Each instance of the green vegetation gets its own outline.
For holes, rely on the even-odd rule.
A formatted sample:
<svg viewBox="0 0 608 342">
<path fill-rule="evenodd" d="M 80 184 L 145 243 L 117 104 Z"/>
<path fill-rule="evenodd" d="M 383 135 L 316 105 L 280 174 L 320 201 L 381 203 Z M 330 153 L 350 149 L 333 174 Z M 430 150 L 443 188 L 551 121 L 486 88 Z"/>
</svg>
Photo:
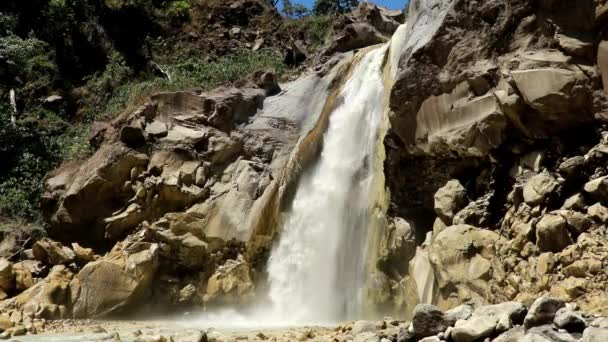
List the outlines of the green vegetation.
<svg viewBox="0 0 608 342">
<path fill-rule="evenodd" d="M 345 13 L 350 11 L 358 5 L 358 0 L 316 0 L 313 6 L 312 11 L 315 15 L 330 15 L 340 13 Z"/>
<path fill-rule="evenodd" d="M 323 45 L 333 32 L 332 28 L 333 20 L 332 16 L 326 15 L 313 15 L 287 21 L 286 24 L 291 29 L 299 31 L 304 33 L 312 48 L 316 48 Z"/>
</svg>

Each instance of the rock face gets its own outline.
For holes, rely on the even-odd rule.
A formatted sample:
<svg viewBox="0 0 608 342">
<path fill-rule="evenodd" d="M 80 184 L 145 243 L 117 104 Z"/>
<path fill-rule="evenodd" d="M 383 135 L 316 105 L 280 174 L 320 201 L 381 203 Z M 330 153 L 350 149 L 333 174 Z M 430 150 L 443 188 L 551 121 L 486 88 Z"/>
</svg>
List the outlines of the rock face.
<svg viewBox="0 0 608 342">
<path fill-rule="evenodd" d="M 73 305 L 73 314 L 74 318 L 96 317 L 119 312 L 144 299 L 155 276 L 158 266 L 158 245 L 154 244 L 138 242 L 121 242 L 107 256 L 97 261 L 87 264 L 73 279 L 70 284 Z"/>
</svg>

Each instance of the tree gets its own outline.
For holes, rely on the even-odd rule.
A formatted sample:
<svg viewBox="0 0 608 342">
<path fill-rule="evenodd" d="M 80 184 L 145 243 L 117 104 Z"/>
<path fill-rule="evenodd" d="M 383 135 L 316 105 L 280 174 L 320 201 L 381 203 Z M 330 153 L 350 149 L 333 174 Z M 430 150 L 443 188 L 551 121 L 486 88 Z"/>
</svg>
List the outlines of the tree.
<svg viewBox="0 0 608 342">
<path fill-rule="evenodd" d="M 293 17 L 294 13 L 294 8 L 290 0 L 283 0 L 283 10 L 284 14 L 288 17 Z"/>
<path fill-rule="evenodd" d="M 265 0 L 265 1 L 270 7 L 275 8 L 279 2 L 279 0 Z"/>
<path fill-rule="evenodd" d="M 293 5 L 293 16 L 297 18 L 301 18 L 309 15 L 310 13 L 309 9 L 305 6 L 303 4 L 295 3 L 297 4 Z"/>
<path fill-rule="evenodd" d="M 312 12 L 316 15 L 329 15 L 339 13 L 344 13 L 350 11 L 358 5 L 358 0 L 316 0 L 313 6 Z"/>
</svg>

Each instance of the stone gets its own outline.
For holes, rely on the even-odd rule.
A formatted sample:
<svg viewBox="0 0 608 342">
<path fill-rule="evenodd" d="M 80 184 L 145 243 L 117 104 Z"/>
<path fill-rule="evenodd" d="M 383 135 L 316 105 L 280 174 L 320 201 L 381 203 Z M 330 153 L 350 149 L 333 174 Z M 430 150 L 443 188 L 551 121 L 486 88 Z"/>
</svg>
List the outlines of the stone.
<svg viewBox="0 0 608 342">
<path fill-rule="evenodd" d="M 536 237 L 537 241 L 536 244 L 541 252 L 559 252 L 574 242 L 567 228 L 567 222 L 563 217 L 553 214 L 548 214 L 543 216 L 536 226 Z"/>
<path fill-rule="evenodd" d="M 42 273 L 46 268 L 41 262 L 32 260 L 24 260 L 13 265 L 13 269 L 15 276 L 15 285 L 16 289 L 22 291 L 27 289 L 31 287 L 35 284 L 34 277 Z"/>
<path fill-rule="evenodd" d="M 489 316 L 476 316 L 466 320 L 461 320 L 457 321 L 451 333 L 452 339 L 456 342 L 473 342 L 492 335 L 496 328 L 498 321 L 497 317 Z"/>
<path fill-rule="evenodd" d="M 602 263 L 600 260 L 592 259 L 584 259 L 582 260 L 577 260 L 563 269 L 564 275 L 569 276 L 584 278 L 599 273 L 602 269 Z"/>
<path fill-rule="evenodd" d="M 83 265 L 87 263 L 95 260 L 95 257 L 93 249 L 81 247 L 78 243 L 72 243 L 72 249 L 74 252 L 76 260 L 79 263 Z"/>
<path fill-rule="evenodd" d="M 553 253 L 549 252 L 541 254 L 538 258 L 538 260 L 536 269 L 538 273 L 542 275 L 545 274 L 552 273 L 550 272 L 554 269 L 556 262 L 556 258 L 555 258 Z"/>
<path fill-rule="evenodd" d="M 608 198 L 608 176 L 603 176 L 592 180 L 588 182 L 584 185 L 584 191 L 589 194 L 596 199 L 601 200 Z"/>
<path fill-rule="evenodd" d="M 569 158 L 568 159 L 561 163 L 559 167 L 559 171 L 567 175 L 570 175 L 575 173 L 585 162 L 585 158 L 582 156 L 577 156 Z"/>
<path fill-rule="evenodd" d="M 140 147 L 144 145 L 146 141 L 144 131 L 140 125 L 134 124 L 136 125 L 130 125 L 122 127 L 120 131 L 120 139 L 125 145 L 129 147 L 134 148 Z"/>
<path fill-rule="evenodd" d="M 561 208 L 561 209 L 580 210 L 584 210 L 586 206 L 585 201 L 582 195 L 583 194 L 578 193 L 574 195 L 573 195 L 564 201 L 564 203 Z"/>
<path fill-rule="evenodd" d="M 168 135 L 168 129 L 166 124 L 160 121 L 156 120 L 152 122 L 147 124 L 145 130 L 147 134 L 155 138 L 162 138 Z"/>
<path fill-rule="evenodd" d="M 603 83 L 603 87 L 606 93 L 608 93 L 608 40 L 603 40 L 605 41 L 600 42 L 598 46 L 598 52 L 597 61 L 602 77 Z M 603 5 L 606 6 L 608 5 Z"/>
<path fill-rule="evenodd" d="M 14 326 L 14 323 L 7 314 L 0 314 L 0 332 L 6 331 Z"/>
<path fill-rule="evenodd" d="M 546 324 L 548 325 L 543 325 L 536 327 L 531 328 L 527 330 L 528 335 L 533 335 L 540 336 L 546 338 L 550 341 L 555 342 L 577 342 L 580 340 L 562 329 L 558 330 L 552 325 Z"/>
<path fill-rule="evenodd" d="M 250 265 L 243 260 L 227 260 L 225 264 L 219 267 L 215 273 L 210 277 L 207 283 L 206 293 L 205 297 L 206 301 L 217 301 L 225 303 L 245 303 L 252 299 L 253 293 L 255 287 L 252 278 Z"/>
<path fill-rule="evenodd" d="M 587 216 L 579 212 L 571 210 L 561 210 L 557 213 L 565 219 L 571 231 L 575 237 L 589 230 L 593 223 Z"/>
<path fill-rule="evenodd" d="M 494 232 L 466 225 L 457 225 L 448 227 L 437 235 L 429 247 L 429 258 L 433 266 L 437 283 L 441 289 L 450 289 L 462 295 L 461 302 L 471 300 L 480 304 L 484 302 L 483 298 L 487 297 L 487 282 L 491 277 L 493 270 L 491 260 L 495 252 L 493 247 L 499 236 Z"/>
<path fill-rule="evenodd" d="M 409 331 L 409 329 L 403 327 L 399 329 L 399 332 L 397 336 L 397 342 L 410 342 L 414 340 L 413 332 Z"/>
<path fill-rule="evenodd" d="M 378 329 L 377 324 L 371 321 L 360 321 L 362 320 L 354 322 L 350 333 L 356 336 L 362 333 L 369 332 L 374 332 Z"/>
<path fill-rule="evenodd" d="M 98 317 L 113 313 L 118 313 L 145 299 L 158 267 L 158 244 L 149 243 L 124 241 L 117 244 L 109 254 L 99 260 L 87 264 L 74 278 L 70 284 L 73 306 L 73 314 L 75 318 L 83 318 Z"/>
<path fill-rule="evenodd" d="M 76 257 L 73 251 L 67 247 L 58 242 L 53 241 L 49 239 L 45 238 L 34 243 L 32 247 L 33 252 L 35 259 L 40 261 L 48 265 L 68 264 L 74 261 Z"/>
<path fill-rule="evenodd" d="M 587 208 L 587 214 L 593 218 L 603 223 L 604 223 L 608 222 L 608 208 L 599 203 L 597 203 Z"/>
<path fill-rule="evenodd" d="M 572 301 L 584 294 L 587 290 L 587 280 L 571 276 L 567 278 L 552 286 L 551 289 L 550 294 L 554 297 L 558 298 L 565 301 Z"/>
<path fill-rule="evenodd" d="M 541 173 L 534 176 L 527 181 L 523 188 L 523 198 L 526 203 L 532 206 L 537 205 L 544 201 L 548 194 L 554 191 L 558 187 L 558 183 L 553 176 L 548 173 Z"/>
<path fill-rule="evenodd" d="M 571 310 L 567 308 L 563 308 L 558 310 L 556 314 L 553 322 L 556 327 L 560 329 L 564 329 L 571 333 L 576 332 L 583 332 L 587 326 L 587 324 L 583 316 L 578 313 Z"/>
<path fill-rule="evenodd" d="M 343 30 L 336 35 L 330 47 L 326 50 L 325 55 L 329 55 L 335 52 L 344 52 L 386 42 L 388 39 L 383 35 L 374 27 L 371 24 L 363 22 L 359 22 L 346 25 Z"/>
<path fill-rule="evenodd" d="M 583 332 L 583 334 L 581 342 L 603 342 L 608 341 L 608 329 L 604 328 L 600 328 L 590 327 Z"/>
<path fill-rule="evenodd" d="M 8 260 L 4 258 L 0 258 L 0 290 L 5 291 L 3 292 L 9 291 L 13 289 L 15 285 L 15 276 L 12 265 Z"/>
<path fill-rule="evenodd" d="M 450 321 L 466 320 L 470 318 L 473 313 L 473 306 L 468 304 L 462 304 L 445 312 L 445 314 L 446 318 Z"/>
<path fill-rule="evenodd" d="M 497 320 L 496 327 L 496 331 L 501 332 L 509 330 L 515 325 L 521 325 L 523 322 L 527 312 L 526 306 L 518 302 L 506 302 L 492 305 L 485 305 L 478 308 L 473 312 L 473 316 L 478 317 L 478 316 L 485 317 L 495 317 Z"/>
<path fill-rule="evenodd" d="M 524 325 L 527 329 L 545 324 L 552 323 L 558 310 L 566 306 L 564 301 L 557 299 L 546 297 L 541 297 L 534 301 L 527 314 L 524 320 Z"/>
<path fill-rule="evenodd" d="M 437 336 L 431 336 L 419 340 L 418 342 L 441 342 L 442 340 Z"/>
<path fill-rule="evenodd" d="M 412 322 L 413 334 L 416 338 L 420 339 L 438 334 L 444 332 L 449 327 L 454 325 L 455 321 L 447 319 L 442 311 L 430 304 L 418 304 L 414 310 Z"/>
<path fill-rule="evenodd" d="M 466 189 L 462 186 L 458 180 L 453 179 L 447 182 L 445 186 L 439 189 L 434 196 L 434 208 L 437 215 L 447 225 L 451 225 L 454 215 L 463 208 L 465 207 L 468 201 L 467 193 Z"/>
</svg>

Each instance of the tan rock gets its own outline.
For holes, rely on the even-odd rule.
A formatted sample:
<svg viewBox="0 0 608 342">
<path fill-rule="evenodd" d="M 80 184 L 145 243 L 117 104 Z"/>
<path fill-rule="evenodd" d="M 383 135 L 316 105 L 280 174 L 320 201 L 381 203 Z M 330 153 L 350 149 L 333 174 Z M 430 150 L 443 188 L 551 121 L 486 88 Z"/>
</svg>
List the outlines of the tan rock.
<svg viewBox="0 0 608 342">
<path fill-rule="evenodd" d="M 608 40 L 603 40 L 598 46 L 598 52 L 597 61 L 600 71 L 602 75 L 604 89 L 608 94 Z M 608 9 L 608 4 L 603 5 Z"/>
<path fill-rule="evenodd" d="M 53 241 L 49 239 L 45 238 L 36 242 L 32 247 L 33 252 L 36 259 L 48 265 L 69 264 L 75 260 L 75 255 L 73 251 L 67 247 L 58 242 Z"/>
<path fill-rule="evenodd" d="M 126 309 L 144 299 L 158 268 L 158 244 L 125 241 L 117 244 L 111 252 L 101 259 L 87 264 L 74 278 L 70 284 L 73 306 L 73 314 L 75 318 L 81 318 L 96 317 L 112 313 L 116 313 Z"/>
<path fill-rule="evenodd" d="M 589 230 L 594 223 L 585 215 L 579 212 L 571 210 L 561 210 L 557 213 L 565 219 L 573 234 L 577 236 Z"/>
<path fill-rule="evenodd" d="M 71 305 L 70 288 L 69 284 L 73 274 L 63 265 L 57 265 L 52 268 L 47 277 L 29 288 L 17 296 L 0 303 L 0 311 L 4 308 L 9 307 L 23 311 L 27 315 L 31 315 L 37 318 L 54 319 L 69 318 L 69 313 L 68 309 Z"/>
<path fill-rule="evenodd" d="M 524 186 L 523 191 L 523 198 L 526 203 L 532 206 L 540 204 L 547 197 L 549 193 L 553 192 L 557 187 L 559 185 L 553 176 L 547 173 L 541 173 L 534 176 L 528 180 Z"/>
<path fill-rule="evenodd" d="M 551 295 L 555 297 L 568 302 L 576 299 L 582 295 L 586 292 L 586 287 L 587 281 L 583 279 L 574 277 L 569 277 L 552 287 L 550 291 Z"/>
<path fill-rule="evenodd" d="M 554 268 L 556 263 L 556 260 L 553 253 L 549 252 L 545 253 L 544 253 L 539 256 L 536 269 L 538 273 L 542 275 L 550 273 Z"/>
<path fill-rule="evenodd" d="M 608 176 L 604 176 L 587 182 L 584 186 L 584 191 L 588 193 L 598 200 L 602 200 L 603 199 L 608 198 Z"/>
<path fill-rule="evenodd" d="M 214 275 L 208 280 L 205 299 L 208 301 L 218 301 L 231 303 L 235 302 L 242 303 L 251 300 L 253 295 L 254 285 L 251 276 L 251 270 L 249 264 L 242 260 L 228 260 L 225 264 L 219 267 Z"/>
<path fill-rule="evenodd" d="M 597 220 L 601 222 L 608 222 L 608 208 L 599 203 L 596 203 L 588 208 L 587 211 L 588 215 Z"/>
<path fill-rule="evenodd" d="M 434 269 L 440 289 L 457 288 L 459 292 L 468 292 L 473 301 L 483 301 L 479 296 L 483 297 L 487 286 L 486 282 L 492 274 L 491 260 L 494 254 L 494 245 L 498 239 L 498 235 L 494 232 L 480 229 L 466 225 L 457 225 L 446 228 L 434 239 L 429 248 L 429 256 Z"/>
<path fill-rule="evenodd" d="M 77 261 L 81 264 L 85 264 L 87 263 L 95 260 L 95 257 L 93 249 L 89 248 L 85 248 L 81 247 L 78 243 L 72 243 L 72 249 L 74 252 L 76 260 Z"/>
<path fill-rule="evenodd" d="M 567 228 L 567 222 L 563 217 L 553 214 L 548 214 L 543 216 L 536 226 L 536 236 L 537 240 L 536 244 L 542 252 L 559 252 L 573 243 L 573 241 Z"/>
<path fill-rule="evenodd" d="M 15 277 L 13 270 L 12 264 L 8 260 L 4 258 L 0 258 L 0 290 L 5 291 L 9 291 L 13 289 L 15 285 L 14 285 Z"/>
<path fill-rule="evenodd" d="M 465 188 L 461 185 L 459 181 L 454 179 L 447 182 L 445 186 L 439 189 L 434 196 L 434 208 L 437 215 L 447 225 L 451 225 L 454 215 L 466 205 L 468 201 L 467 192 Z"/>
<path fill-rule="evenodd" d="M 34 280 L 34 276 L 39 274 L 44 271 L 45 267 L 41 262 L 32 260 L 24 260 L 13 265 L 13 270 L 15 274 L 15 284 L 17 290 L 25 290 L 35 285 L 36 281 Z"/>
<path fill-rule="evenodd" d="M 585 259 L 583 260 L 577 260 L 568 266 L 563 269 L 564 275 L 573 277 L 584 278 L 591 275 L 596 274 L 601 271 L 602 267 L 601 261 L 594 259 Z"/>
</svg>

